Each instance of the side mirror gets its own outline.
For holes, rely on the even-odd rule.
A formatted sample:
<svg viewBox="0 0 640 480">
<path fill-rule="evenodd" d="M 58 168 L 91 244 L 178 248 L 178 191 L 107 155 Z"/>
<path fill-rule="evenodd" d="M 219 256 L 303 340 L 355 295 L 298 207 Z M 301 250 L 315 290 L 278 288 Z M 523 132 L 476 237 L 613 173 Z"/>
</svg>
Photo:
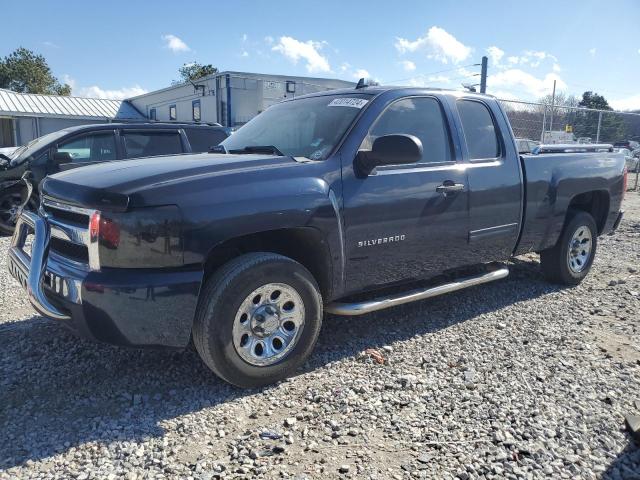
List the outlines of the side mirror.
<svg viewBox="0 0 640 480">
<path fill-rule="evenodd" d="M 55 152 L 53 155 L 53 160 L 54 164 L 59 165 L 69 163 L 71 163 L 73 159 L 70 153 L 68 152 Z"/>
<path fill-rule="evenodd" d="M 415 163 L 421 160 L 423 152 L 423 147 L 420 139 L 413 135 L 399 134 L 391 134 L 376 138 L 370 151 L 364 150 L 359 151 L 356 160 L 357 168 L 360 174 L 368 175 L 375 167 L 383 165 L 391 165 L 410 164 Z"/>
</svg>

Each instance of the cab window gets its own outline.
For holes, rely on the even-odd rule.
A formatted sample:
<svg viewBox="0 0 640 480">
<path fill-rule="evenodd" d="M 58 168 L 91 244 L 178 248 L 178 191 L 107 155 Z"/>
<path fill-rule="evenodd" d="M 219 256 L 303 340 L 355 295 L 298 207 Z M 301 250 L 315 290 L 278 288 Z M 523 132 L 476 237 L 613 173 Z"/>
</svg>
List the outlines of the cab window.
<svg viewBox="0 0 640 480">
<path fill-rule="evenodd" d="M 497 130 L 492 117 L 487 107 L 481 102 L 470 100 L 459 100 L 457 105 L 469 154 L 470 160 L 487 159 L 492 159 L 500 156 L 500 148 L 497 136 Z"/>
<path fill-rule="evenodd" d="M 413 97 L 403 99 L 393 103 L 380 115 L 371 128 L 361 147 L 366 150 L 371 149 L 375 139 L 383 135 L 398 134 L 407 134 L 416 136 L 422 142 L 423 154 L 420 163 L 435 163 L 450 162 L 452 159 L 450 138 L 446 120 L 439 102 L 433 97 Z"/>
</svg>

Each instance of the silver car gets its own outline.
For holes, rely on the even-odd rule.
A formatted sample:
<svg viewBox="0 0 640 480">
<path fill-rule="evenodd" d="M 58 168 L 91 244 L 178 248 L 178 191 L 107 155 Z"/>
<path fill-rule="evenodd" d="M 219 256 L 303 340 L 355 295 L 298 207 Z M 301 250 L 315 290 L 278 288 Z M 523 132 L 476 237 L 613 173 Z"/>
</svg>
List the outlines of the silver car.
<svg viewBox="0 0 640 480">
<path fill-rule="evenodd" d="M 632 153 L 630 149 L 624 148 L 617 148 L 613 150 L 619 153 L 623 153 L 625 157 L 625 161 L 627 168 L 628 172 L 636 172 L 636 173 L 640 172 L 640 159 Z"/>
</svg>

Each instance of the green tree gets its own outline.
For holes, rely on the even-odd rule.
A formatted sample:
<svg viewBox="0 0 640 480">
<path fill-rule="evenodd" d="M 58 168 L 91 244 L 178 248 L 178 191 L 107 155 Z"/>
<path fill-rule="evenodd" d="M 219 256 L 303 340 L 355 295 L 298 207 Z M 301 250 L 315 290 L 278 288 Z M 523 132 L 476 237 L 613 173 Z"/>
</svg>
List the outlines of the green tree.
<svg viewBox="0 0 640 480">
<path fill-rule="evenodd" d="M 53 75 L 44 57 L 32 51 L 22 47 L 20 47 L 13 52 L 0 60 L 0 87 L 14 91 L 24 93 L 47 94 L 64 95 L 68 96 L 71 92 L 71 87 L 58 81 Z"/>
<path fill-rule="evenodd" d="M 200 64 L 196 62 L 183 64 L 179 69 L 180 79 L 172 82 L 173 85 L 178 85 L 199 79 L 200 78 L 217 73 L 218 69 L 210 64 Z"/>
<path fill-rule="evenodd" d="M 598 123 L 600 117 L 600 128 L 599 141 L 602 143 L 612 143 L 625 138 L 626 134 L 626 128 L 625 123 L 621 115 L 613 113 L 605 113 L 613 110 L 604 96 L 591 91 L 584 92 L 578 105 L 579 107 L 603 111 L 602 113 L 594 111 L 585 112 L 580 110 L 576 114 L 574 122 L 574 133 L 577 138 L 582 136 L 589 137 L 596 141 L 598 129 Z"/>
</svg>

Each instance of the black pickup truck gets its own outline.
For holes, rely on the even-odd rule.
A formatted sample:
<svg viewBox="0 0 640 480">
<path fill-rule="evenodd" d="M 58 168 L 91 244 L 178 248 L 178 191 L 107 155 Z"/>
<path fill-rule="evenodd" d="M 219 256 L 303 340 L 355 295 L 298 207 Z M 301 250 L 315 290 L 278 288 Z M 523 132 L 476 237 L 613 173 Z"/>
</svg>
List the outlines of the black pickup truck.
<svg viewBox="0 0 640 480">
<path fill-rule="evenodd" d="M 494 262 L 529 252 L 540 252 L 542 272 L 552 281 L 574 286 L 590 271 L 599 235 L 614 231 L 620 222 L 626 175 L 623 156 L 610 152 L 578 153 L 519 156 L 506 114 L 492 96 L 426 89 L 369 87 L 320 93 L 289 100 L 270 107 L 220 144 L 220 153 L 161 157 L 91 166 L 50 176 L 43 182 L 40 212 L 22 212 L 7 259 L 10 272 L 25 288 L 35 309 L 89 338 L 118 345 L 185 348 L 192 338 L 204 362 L 224 380 L 243 387 L 264 385 L 281 379 L 299 367 L 315 346 L 324 312 L 340 315 L 357 315 L 503 278 L 509 273 L 506 266 Z"/>
</svg>

